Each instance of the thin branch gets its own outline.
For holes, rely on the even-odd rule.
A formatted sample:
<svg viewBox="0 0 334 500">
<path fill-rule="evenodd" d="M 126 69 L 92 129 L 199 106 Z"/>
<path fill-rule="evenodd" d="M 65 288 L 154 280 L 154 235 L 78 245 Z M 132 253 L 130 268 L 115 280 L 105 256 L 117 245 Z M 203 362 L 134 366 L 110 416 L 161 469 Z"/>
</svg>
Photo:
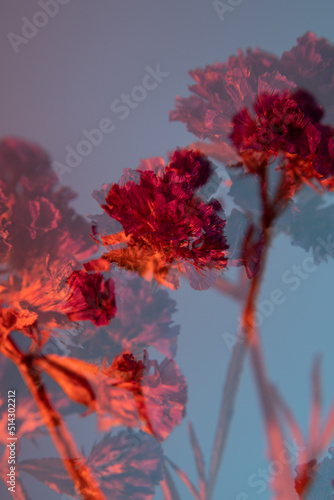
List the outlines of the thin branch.
<svg viewBox="0 0 334 500">
<path fill-rule="evenodd" d="M 40 373 L 33 368 L 29 359 L 23 355 L 12 340 L 8 337 L 2 344 L 1 349 L 5 356 L 14 362 L 19 370 L 39 409 L 42 417 L 57 450 L 69 475 L 73 480 L 77 491 L 81 496 L 83 500 L 106 500 L 84 459 L 80 454 L 61 416 L 52 406 L 45 388 L 41 381 Z"/>
<path fill-rule="evenodd" d="M 300 429 L 291 411 L 283 399 L 278 392 L 277 389 L 272 386 L 270 388 L 273 401 L 279 411 L 281 411 L 284 417 L 287 422 L 292 436 L 295 440 L 300 449 L 300 453 L 298 457 L 299 463 L 304 463 L 308 461 L 308 458 L 306 444 Z"/>
</svg>

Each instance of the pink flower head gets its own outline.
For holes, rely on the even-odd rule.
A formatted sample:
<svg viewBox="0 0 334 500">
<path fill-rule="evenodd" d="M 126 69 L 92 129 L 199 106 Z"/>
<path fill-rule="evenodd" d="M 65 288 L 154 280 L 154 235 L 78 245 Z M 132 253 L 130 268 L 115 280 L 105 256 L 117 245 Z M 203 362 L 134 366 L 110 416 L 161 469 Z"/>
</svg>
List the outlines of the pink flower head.
<svg viewBox="0 0 334 500">
<path fill-rule="evenodd" d="M 301 37 L 297 39 L 297 45 L 288 51 L 283 53 L 278 66 L 278 70 L 288 78 L 292 80 L 300 87 L 304 88 L 313 93 L 325 108 L 329 119 L 333 125 L 334 119 L 334 107 L 333 103 L 334 93 L 334 82 L 333 78 L 334 70 L 334 45 L 324 38 L 319 38 L 313 33 L 308 31 Z"/>
<path fill-rule="evenodd" d="M 145 351 L 143 361 L 139 360 L 131 353 L 127 351 L 116 356 L 109 367 L 104 363 L 102 369 L 102 373 L 98 381 L 98 392 L 97 396 L 99 425 L 100 429 L 104 430 L 116 425 L 124 425 L 128 427 L 137 427 L 142 424 L 143 430 L 154 436 L 161 441 L 166 439 L 175 426 L 181 423 L 186 411 L 187 393 L 187 386 L 185 378 L 180 372 L 178 367 L 174 361 L 166 358 L 160 363 L 150 359 Z"/>
</svg>

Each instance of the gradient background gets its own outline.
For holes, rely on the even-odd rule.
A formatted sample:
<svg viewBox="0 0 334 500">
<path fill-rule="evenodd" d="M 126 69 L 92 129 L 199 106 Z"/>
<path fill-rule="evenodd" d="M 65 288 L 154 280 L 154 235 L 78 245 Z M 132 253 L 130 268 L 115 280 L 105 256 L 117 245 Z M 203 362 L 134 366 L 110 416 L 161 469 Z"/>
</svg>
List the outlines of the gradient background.
<svg viewBox="0 0 334 500">
<path fill-rule="evenodd" d="M 83 138 L 82 129 L 93 129 L 104 116 L 113 119 L 116 128 L 72 173 L 64 174 L 62 182 L 73 187 L 79 195 L 74 205 L 81 214 L 96 213 L 99 208 L 90 193 L 104 182 L 118 181 L 124 167 L 136 168 L 140 159 L 156 155 L 165 156 L 170 149 L 189 144 L 194 138 L 182 123 L 168 122 L 168 112 L 173 108 L 176 95 L 188 96 L 187 86 L 192 82 L 186 71 L 217 61 L 224 61 L 240 48 L 257 47 L 279 54 L 295 45 L 297 37 L 310 30 L 334 43 L 334 4 L 332 0 L 245 0 L 221 21 L 210 0 L 121 0 L 70 0 L 44 28 L 15 54 L 7 36 L 9 32 L 21 33 L 23 15 L 31 20 L 40 5 L 34 0 L 2 1 L 0 21 L 1 45 L 1 113 L 0 134 L 18 136 L 37 143 L 49 152 L 54 161 L 64 162 L 66 145 L 73 147 Z M 290 245 L 287 239 L 281 237 L 274 242 L 260 300 L 268 297 L 274 288 L 282 289 L 287 299 L 261 327 L 267 366 L 273 382 L 280 390 L 306 433 L 309 407 L 311 362 L 317 352 L 323 355 L 324 410 L 328 410 L 333 393 L 333 336 L 332 315 L 333 293 L 332 282 L 334 266 L 332 261 L 322 265 L 293 292 L 282 281 L 282 274 L 296 264 L 301 264 L 307 253 Z M 189 400 L 186 420 L 172 434 L 165 444 L 166 453 L 196 481 L 194 464 L 186 429 L 186 421 L 192 420 L 208 465 L 220 401 L 221 389 L 230 354 L 223 339 L 223 332 L 235 333 L 239 311 L 235 303 L 213 291 L 196 292 L 183 282 L 180 290 L 172 294 L 178 302 L 179 313 L 173 318 L 181 325 L 177 361 L 189 383 Z M 237 495 L 246 492 L 250 499 L 268 500 L 270 491 L 259 494 L 247 484 L 248 477 L 262 467 L 267 468 L 262 420 L 251 372 L 247 364 L 244 371 L 231 431 L 214 500 L 245 500 Z M 169 74 L 123 122 L 110 109 L 111 102 L 141 83 L 148 65 L 154 68 L 158 65 Z M 34 498 L 56 499 L 60 497 L 25 474 L 24 481 Z M 73 429 L 79 443 L 89 448 L 97 436 L 93 431 L 86 437 L 88 423 L 73 420 Z M 182 499 L 192 498 L 186 489 L 175 479 Z M 8 389 L 6 381 L 1 382 L 3 393 Z M 158 489 L 156 499 L 162 498 Z M 6 491 L 1 498 L 9 498 Z"/>
</svg>

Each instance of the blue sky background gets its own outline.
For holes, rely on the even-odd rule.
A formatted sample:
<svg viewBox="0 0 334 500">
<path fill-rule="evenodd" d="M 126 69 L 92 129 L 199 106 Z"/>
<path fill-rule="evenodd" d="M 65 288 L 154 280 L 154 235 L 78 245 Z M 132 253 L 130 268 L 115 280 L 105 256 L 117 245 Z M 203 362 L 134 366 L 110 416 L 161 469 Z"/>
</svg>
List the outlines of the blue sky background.
<svg viewBox="0 0 334 500">
<path fill-rule="evenodd" d="M 218 61 L 224 61 L 238 50 L 257 46 L 278 55 L 294 46 L 297 38 L 309 30 L 334 42 L 333 22 L 334 4 L 332 0 L 244 0 L 220 21 L 211 1 L 201 0 L 124 0 L 120 3 L 113 0 L 71 0 L 26 44 L 19 45 L 17 55 L 8 39 L 8 32 L 21 33 L 23 15 L 30 19 L 40 8 L 37 2 L 29 0 L 2 3 L 0 22 L 1 97 L 0 136 L 14 135 L 36 142 L 48 151 L 54 161 L 64 163 L 67 146 L 75 147 L 83 139 L 82 130 L 95 128 L 102 118 L 112 118 L 115 127 L 78 167 L 64 176 L 62 182 L 73 187 L 80 194 L 74 204 L 81 214 L 96 213 L 99 207 L 89 195 L 104 182 L 118 181 L 124 167 L 136 168 L 140 159 L 157 155 L 161 156 L 178 146 L 185 146 L 195 139 L 182 124 L 167 121 L 177 94 L 188 96 L 187 86 L 192 82 L 186 71 Z M 260 300 L 268 298 L 273 289 L 280 288 L 287 298 L 263 324 L 261 329 L 267 366 L 272 380 L 284 396 L 302 427 L 306 431 L 310 397 L 310 372 L 315 353 L 321 353 L 324 394 L 324 407 L 327 411 L 333 394 L 333 326 L 332 319 L 334 262 L 323 264 L 293 292 L 282 280 L 282 275 L 294 265 L 300 265 L 306 256 L 305 252 L 290 245 L 288 239 L 281 237 L 274 242 Z M 223 338 L 223 332 L 235 333 L 239 311 L 235 303 L 213 291 L 196 292 L 184 282 L 179 290 L 171 295 L 177 300 L 179 311 L 174 318 L 181 326 L 177 361 L 189 384 L 189 401 L 185 423 L 174 431 L 165 444 L 166 453 L 195 480 L 195 471 L 185 424 L 189 420 L 193 421 L 207 464 L 211 452 L 223 381 L 230 355 Z M 245 368 L 223 466 L 216 489 L 215 500 L 240 500 L 237 495 L 246 492 L 250 499 L 266 500 L 270 498 L 269 490 L 259 494 L 247 484 L 248 477 L 266 464 L 262 420 L 251 372 L 247 363 Z M 154 69 L 158 63 L 168 75 L 123 121 L 109 108 L 112 102 L 141 83 L 148 65 Z M 87 429 L 85 423 L 73 424 L 79 443 Z M 183 500 L 191 497 L 176 479 Z M 37 482 L 28 477 L 26 483 L 39 492 Z M 58 497 L 48 490 L 43 490 L 50 499 Z M 93 432 L 88 438 L 92 443 L 96 437 Z M 6 391 L 6 380 L 1 384 Z"/>
</svg>

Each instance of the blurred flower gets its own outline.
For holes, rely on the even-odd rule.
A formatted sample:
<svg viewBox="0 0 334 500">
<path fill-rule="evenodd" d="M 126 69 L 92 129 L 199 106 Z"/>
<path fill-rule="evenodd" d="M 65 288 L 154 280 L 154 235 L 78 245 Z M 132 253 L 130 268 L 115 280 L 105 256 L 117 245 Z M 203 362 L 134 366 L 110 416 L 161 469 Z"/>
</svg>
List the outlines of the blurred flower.
<svg viewBox="0 0 334 500">
<path fill-rule="evenodd" d="M 89 225 L 84 218 L 76 214 L 69 204 L 76 196 L 71 189 L 60 186 L 47 154 L 37 146 L 20 139 L 6 138 L 0 141 L 0 300 L 4 307 L 12 307 L 19 311 L 23 309 L 36 316 L 39 330 L 49 333 L 70 323 L 61 308 L 66 301 L 69 290 L 66 281 L 73 270 L 79 266 L 79 260 L 90 258 L 96 249 L 96 245 L 89 236 Z"/>
<path fill-rule="evenodd" d="M 279 149 L 289 155 L 297 155 L 297 158 L 291 157 L 287 169 L 293 165 L 299 176 L 304 170 L 306 178 L 313 178 L 314 168 L 322 179 L 331 176 L 334 170 L 334 146 L 332 129 L 318 123 L 325 109 L 330 123 L 334 124 L 334 47 L 325 38 L 317 38 L 312 32 L 308 32 L 302 37 L 298 38 L 297 45 L 289 51 L 284 52 L 281 58 L 258 49 L 254 50 L 248 49 L 245 54 L 241 51 L 235 56 L 230 57 L 226 63 L 218 63 L 188 72 L 197 83 L 189 87 L 193 94 L 187 98 L 176 97 L 176 109 L 170 112 L 171 121 L 179 120 L 187 124 L 187 129 L 201 139 L 210 139 L 211 143 L 203 143 L 203 151 L 207 152 L 215 158 L 226 163 L 237 163 L 227 143 L 231 134 L 234 120 L 233 139 L 239 150 L 243 149 L 243 158 L 247 163 L 247 169 L 255 168 L 265 160 L 262 153 L 275 153 Z M 306 89 L 320 101 L 322 108 L 303 91 L 292 94 L 295 87 Z M 255 101 L 256 119 L 246 110 L 251 108 Z M 333 183 L 321 183 L 328 188 L 333 189 Z M 305 159 L 314 154 L 311 164 Z"/>
<path fill-rule="evenodd" d="M 161 446 L 153 437 L 141 432 L 134 432 L 129 430 L 105 434 L 101 440 L 95 444 L 87 458 L 87 464 L 91 469 L 100 485 L 102 491 L 108 499 L 119 500 L 149 500 L 153 498 L 155 491 L 155 487 L 163 479 L 163 456 Z M 72 482 L 69 478 L 60 459 L 52 458 L 22 460 L 19 465 L 20 470 L 30 474 L 40 481 L 46 484 L 53 490 L 60 494 L 68 495 L 72 498 L 76 496 Z M 134 443 L 134 446 L 126 446 Z"/>
<path fill-rule="evenodd" d="M 70 296 L 64 309 L 67 313 L 69 319 L 73 321 L 90 320 L 97 326 L 103 325 L 107 325 L 115 314 L 116 309 L 115 302 L 115 298 L 114 285 L 111 279 L 105 280 L 102 274 L 99 273 L 89 274 L 85 271 L 74 271 L 68 279 L 68 282 L 71 292 Z"/>
<path fill-rule="evenodd" d="M 187 98 L 176 97 L 176 110 L 170 112 L 170 121 L 181 121 L 187 124 L 187 129 L 199 138 L 222 142 L 227 141 L 232 129 L 232 117 L 243 108 L 251 106 L 258 94 L 265 92 L 270 94 L 295 87 L 295 84 L 277 71 L 276 67 L 278 59 L 273 55 L 256 49 L 255 51 L 248 50 L 245 56 L 240 50 L 237 56 L 230 57 L 226 63 L 216 63 L 203 69 L 189 71 L 190 75 L 197 83 L 188 87 L 195 94 Z"/>
<path fill-rule="evenodd" d="M 143 361 L 136 359 L 130 352 L 124 352 L 116 357 L 107 369 L 106 363 L 102 369 L 103 375 L 98 385 L 98 405 L 102 413 L 98 413 L 100 430 L 104 430 L 116 425 L 125 425 L 129 427 L 138 427 L 140 420 L 143 426 L 143 430 L 153 435 L 159 440 L 166 439 L 175 426 L 180 424 L 185 414 L 185 407 L 187 400 L 187 387 L 185 379 L 180 373 L 178 368 L 174 361 L 166 358 L 160 365 L 155 361 L 150 360 L 145 352 Z"/>
<path fill-rule="evenodd" d="M 79 359 L 52 354 L 33 358 L 33 364 L 37 369 L 42 370 L 56 382 L 73 402 L 86 406 L 89 410 L 97 413 L 99 429 L 105 431 L 115 426 L 140 427 L 146 432 L 161 440 L 166 439 L 175 426 L 180 424 L 185 414 L 185 408 L 187 400 L 187 386 L 185 378 L 173 360 L 166 358 L 160 363 L 149 359 L 148 354 L 144 351 L 143 360 L 126 350 L 118 354 L 109 364 L 106 359 L 101 366 L 83 361 Z"/>
<path fill-rule="evenodd" d="M 313 33 L 309 31 L 297 39 L 297 45 L 282 54 L 278 64 L 278 70 L 288 78 L 295 82 L 298 86 L 308 90 L 317 97 L 325 109 L 330 123 L 334 124 L 334 82 L 333 78 L 334 72 L 334 45 L 324 38 L 319 38 Z"/>
<path fill-rule="evenodd" d="M 76 336 L 70 348 L 73 355 L 84 359 L 100 361 L 106 356 L 110 359 L 123 350 L 129 350 L 136 355 L 151 346 L 166 356 L 171 357 L 176 356 L 177 338 L 180 329 L 178 325 L 173 324 L 172 315 L 176 310 L 176 302 L 170 298 L 167 291 L 159 288 L 152 290 L 152 284 L 140 277 L 119 269 L 118 274 L 114 269 L 111 274 L 115 287 L 116 311 L 107 328 L 101 326 L 97 328 L 92 324 L 84 324 L 80 335 Z"/>
</svg>

